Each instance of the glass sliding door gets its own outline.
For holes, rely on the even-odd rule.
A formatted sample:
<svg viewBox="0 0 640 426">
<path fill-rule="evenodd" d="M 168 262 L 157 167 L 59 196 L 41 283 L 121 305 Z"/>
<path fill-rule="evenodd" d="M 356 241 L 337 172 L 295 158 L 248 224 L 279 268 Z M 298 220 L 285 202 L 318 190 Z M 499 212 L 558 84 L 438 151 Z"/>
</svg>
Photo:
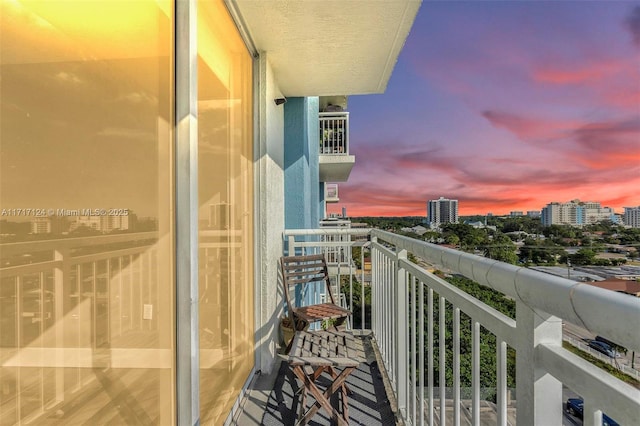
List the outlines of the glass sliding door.
<svg viewBox="0 0 640 426">
<path fill-rule="evenodd" d="M 253 210 L 252 59 L 222 1 L 198 1 L 198 118 L 199 276 L 200 396 L 201 420 L 202 424 L 222 424 L 229 413 L 254 364 L 253 247 Z"/>
<path fill-rule="evenodd" d="M 175 424 L 175 341 L 173 179 L 173 2 L 165 0 L 105 1 L 0 1 L 0 424 Z"/>
</svg>

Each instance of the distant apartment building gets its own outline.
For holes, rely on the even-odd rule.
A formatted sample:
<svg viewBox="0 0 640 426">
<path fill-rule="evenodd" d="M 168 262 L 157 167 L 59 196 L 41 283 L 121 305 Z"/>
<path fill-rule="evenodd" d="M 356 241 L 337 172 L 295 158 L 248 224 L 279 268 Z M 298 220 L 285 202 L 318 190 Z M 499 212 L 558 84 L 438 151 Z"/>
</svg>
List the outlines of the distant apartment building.
<svg viewBox="0 0 640 426">
<path fill-rule="evenodd" d="M 640 206 L 635 207 L 625 207 L 624 212 L 623 221 L 624 225 L 635 228 L 640 228 Z"/>
<path fill-rule="evenodd" d="M 607 220 L 616 222 L 615 213 L 612 208 L 606 207 L 601 207 L 600 202 L 583 202 L 576 199 L 566 203 L 552 202 L 542 209 L 541 216 L 541 221 L 544 226 L 559 225 L 582 226 L 596 223 Z"/>
<path fill-rule="evenodd" d="M 510 213 L 510 217 L 519 217 L 523 216 L 523 211 L 511 211 Z"/>
<path fill-rule="evenodd" d="M 527 214 L 526 214 L 528 217 L 537 218 L 541 217 L 541 212 L 540 210 L 536 210 L 534 211 L 527 211 Z"/>
<path fill-rule="evenodd" d="M 72 231 L 82 227 L 90 228 L 94 230 L 106 233 L 116 230 L 129 230 L 129 216 L 114 216 L 106 215 L 104 216 L 81 216 L 73 217 L 69 230 Z"/>
<path fill-rule="evenodd" d="M 37 217 L 31 221 L 31 234 L 42 234 L 51 233 L 51 222 L 50 218 L 46 217 Z"/>
<path fill-rule="evenodd" d="M 439 225 L 447 223 L 458 223 L 458 200 L 448 199 L 441 197 L 437 200 L 429 200 L 427 206 L 427 220 L 431 227 L 439 227 Z"/>
<path fill-rule="evenodd" d="M 67 231 L 69 228 L 69 224 L 66 218 L 57 216 L 47 216 L 45 217 L 37 217 L 30 221 L 30 225 L 32 234 L 46 234 L 51 233 L 58 234 Z"/>
</svg>

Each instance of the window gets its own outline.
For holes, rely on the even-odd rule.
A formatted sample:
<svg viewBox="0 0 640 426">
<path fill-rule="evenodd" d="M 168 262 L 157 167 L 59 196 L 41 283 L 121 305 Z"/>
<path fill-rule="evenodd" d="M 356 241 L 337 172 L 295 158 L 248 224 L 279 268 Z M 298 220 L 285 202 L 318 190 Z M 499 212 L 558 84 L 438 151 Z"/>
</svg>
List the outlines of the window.
<svg viewBox="0 0 640 426">
<path fill-rule="evenodd" d="M 252 59 L 222 1 L 198 2 L 198 139 L 199 253 L 200 387 L 201 423 L 221 424 L 225 420 L 254 365 L 253 248 L 253 208 Z"/>
<path fill-rule="evenodd" d="M 26 423 L 103 424 L 175 423 L 175 342 L 173 234 L 172 41 L 173 12 L 170 0 L 140 1 L 2 1 L 0 7 L 0 325 L 0 424 Z"/>
</svg>

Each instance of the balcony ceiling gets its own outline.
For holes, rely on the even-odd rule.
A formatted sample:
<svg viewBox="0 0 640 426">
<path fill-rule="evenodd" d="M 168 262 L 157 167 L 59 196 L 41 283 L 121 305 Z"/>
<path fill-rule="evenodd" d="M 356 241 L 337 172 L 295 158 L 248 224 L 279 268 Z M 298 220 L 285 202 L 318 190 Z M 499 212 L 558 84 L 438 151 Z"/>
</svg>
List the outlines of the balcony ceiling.
<svg viewBox="0 0 640 426">
<path fill-rule="evenodd" d="M 286 96 L 324 96 L 328 95 L 382 93 L 385 89 L 400 52 L 408 35 L 421 2 L 417 0 L 386 0 L 382 1 L 354 0 L 350 1 L 330 0 L 273 0 L 267 1 L 245 0 L 230 0 L 238 12 L 248 34 L 259 52 L 266 51 L 282 93 Z"/>
</svg>

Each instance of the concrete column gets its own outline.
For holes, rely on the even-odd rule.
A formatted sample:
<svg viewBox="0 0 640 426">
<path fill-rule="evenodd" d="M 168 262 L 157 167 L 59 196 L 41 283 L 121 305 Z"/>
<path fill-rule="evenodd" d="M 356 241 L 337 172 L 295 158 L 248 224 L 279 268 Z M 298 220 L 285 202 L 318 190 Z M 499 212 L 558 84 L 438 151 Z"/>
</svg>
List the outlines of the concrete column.
<svg viewBox="0 0 640 426">
<path fill-rule="evenodd" d="M 274 366 L 278 333 L 278 321 L 282 311 L 284 297 L 281 285 L 278 280 L 278 260 L 283 251 L 284 214 L 285 207 L 284 198 L 284 105 L 275 105 L 274 99 L 283 97 L 278 88 L 266 53 L 262 52 L 256 64 L 258 92 L 257 106 L 258 134 L 255 151 L 256 177 L 256 208 L 257 212 L 256 223 L 256 275 L 258 282 L 256 289 L 256 368 L 265 373 L 271 372 Z"/>
</svg>

